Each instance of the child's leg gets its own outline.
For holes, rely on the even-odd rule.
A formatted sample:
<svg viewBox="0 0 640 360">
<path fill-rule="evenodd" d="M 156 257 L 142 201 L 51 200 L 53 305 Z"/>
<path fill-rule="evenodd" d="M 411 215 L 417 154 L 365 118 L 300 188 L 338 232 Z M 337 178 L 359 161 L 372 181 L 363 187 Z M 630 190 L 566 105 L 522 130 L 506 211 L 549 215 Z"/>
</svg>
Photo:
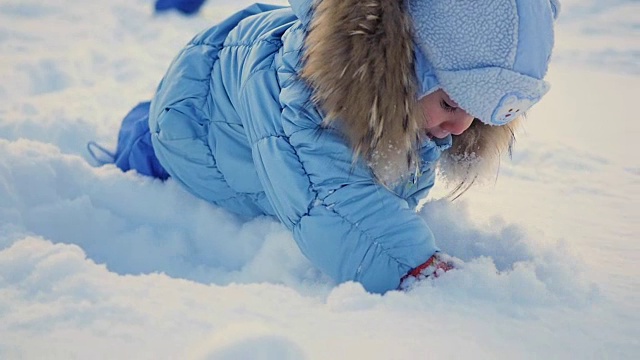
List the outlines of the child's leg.
<svg viewBox="0 0 640 360">
<path fill-rule="evenodd" d="M 114 157 L 114 161 L 115 165 L 124 171 L 135 170 L 141 174 L 162 179 L 166 179 L 170 176 L 160 164 L 154 152 L 151 142 L 151 138 L 148 121 L 150 102 L 146 101 L 139 104 L 130 111 L 124 118 L 119 132 L 117 148 Z"/>
</svg>

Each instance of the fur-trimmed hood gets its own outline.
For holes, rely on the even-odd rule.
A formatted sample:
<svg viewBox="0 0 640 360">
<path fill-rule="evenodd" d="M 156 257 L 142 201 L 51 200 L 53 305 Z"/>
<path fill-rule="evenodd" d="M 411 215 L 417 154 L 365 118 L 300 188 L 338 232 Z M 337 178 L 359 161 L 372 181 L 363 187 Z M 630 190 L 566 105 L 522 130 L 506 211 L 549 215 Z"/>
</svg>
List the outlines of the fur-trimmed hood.
<svg viewBox="0 0 640 360">
<path fill-rule="evenodd" d="M 416 97 L 418 87 L 415 73 L 414 50 L 410 18 L 404 8 L 404 1 L 392 0 L 323 0 L 315 2 L 306 43 L 303 76 L 313 87 L 315 100 L 325 112 L 327 123 L 339 120 L 357 156 L 361 156 L 369 162 L 379 177 L 386 183 L 408 171 L 415 164 L 416 149 L 421 140 L 421 129 L 424 121 Z"/>
<path fill-rule="evenodd" d="M 416 155 L 421 144 L 427 140 L 424 131 L 425 119 L 416 99 L 422 84 L 417 79 L 414 31 L 405 0 L 316 0 L 311 8 L 311 0 L 291 0 L 292 7 L 301 19 L 309 25 L 302 76 L 313 88 L 315 101 L 326 114 L 326 123 L 339 122 L 357 157 L 365 159 L 383 183 L 389 184 L 411 171 L 420 162 Z M 503 126 L 490 126 L 478 123 L 463 135 L 454 137 L 453 145 L 441 161 L 442 169 L 458 186 L 473 182 L 482 169 L 493 168 L 501 153 L 510 148 L 517 120 Z M 436 80 L 435 87 L 426 91 L 435 91 L 438 86 Z"/>
</svg>

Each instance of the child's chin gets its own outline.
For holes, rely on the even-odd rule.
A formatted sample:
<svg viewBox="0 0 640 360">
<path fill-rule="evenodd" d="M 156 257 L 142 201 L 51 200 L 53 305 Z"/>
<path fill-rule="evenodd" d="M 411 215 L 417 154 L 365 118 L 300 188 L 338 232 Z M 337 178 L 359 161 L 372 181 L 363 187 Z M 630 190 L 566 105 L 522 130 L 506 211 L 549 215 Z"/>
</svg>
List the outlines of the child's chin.
<svg viewBox="0 0 640 360">
<path fill-rule="evenodd" d="M 434 139 L 434 138 L 438 139 L 442 139 L 446 138 L 449 134 L 441 134 L 441 136 L 434 135 L 433 133 L 427 131 L 426 134 L 429 139 Z"/>
</svg>

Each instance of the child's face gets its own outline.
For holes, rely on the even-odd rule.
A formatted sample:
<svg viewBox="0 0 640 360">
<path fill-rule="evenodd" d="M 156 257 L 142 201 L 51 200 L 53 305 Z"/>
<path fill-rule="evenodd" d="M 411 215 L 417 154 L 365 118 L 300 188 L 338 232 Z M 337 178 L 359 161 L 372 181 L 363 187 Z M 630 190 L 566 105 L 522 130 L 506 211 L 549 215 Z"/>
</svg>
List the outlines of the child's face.
<svg viewBox="0 0 640 360">
<path fill-rule="evenodd" d="M 425 130 L 429 137 L 444 138 L 451 134 L 454 135 L 460 135 L 469 128 L 475 118 L 470 115 L 458 106 L 444 91 L 440 89 L 422 98 L 419 102 L 425 116 Z"/>
</svg>

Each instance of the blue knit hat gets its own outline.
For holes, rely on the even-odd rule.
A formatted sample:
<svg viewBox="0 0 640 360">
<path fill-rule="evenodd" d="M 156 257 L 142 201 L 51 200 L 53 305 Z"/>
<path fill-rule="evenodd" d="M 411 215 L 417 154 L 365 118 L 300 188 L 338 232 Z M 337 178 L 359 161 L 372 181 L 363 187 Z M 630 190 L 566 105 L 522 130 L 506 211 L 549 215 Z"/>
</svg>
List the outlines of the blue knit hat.
<svg viewBox="0 0 640 360">
<path fill-rule="evenodd" d="M 432 91 L 437 87 L 441 88 L 463 109 L 486 124 L 503 125 L 527 110 L 548 91 L 549 85 L 543 79 L 546 74 L 554 40 L 553 23 L 559 11 L 558 0 L 499 0 L 489 1 L 467 0 L 408 0 L 408 11 L 413 21 L 418 53 L 424 56 L 423 63 L 418 59 L 417 66 L 424 74 L 417 73 L 423 90 Z M 436 82 L 424 75 L 425 71 L 435 74 Z"/>
</svg>

